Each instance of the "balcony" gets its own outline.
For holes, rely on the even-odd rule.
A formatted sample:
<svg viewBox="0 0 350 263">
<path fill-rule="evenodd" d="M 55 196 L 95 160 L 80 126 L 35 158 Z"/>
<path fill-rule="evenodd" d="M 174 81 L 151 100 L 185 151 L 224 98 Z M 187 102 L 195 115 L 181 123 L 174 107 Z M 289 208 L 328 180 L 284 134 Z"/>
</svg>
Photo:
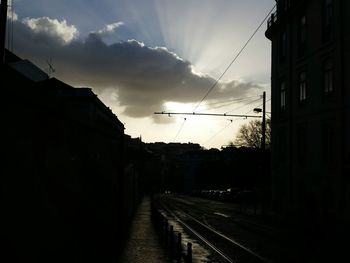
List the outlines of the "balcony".
<svg viewBox="0 0 350 263">
<path fill-rule="evenodd" d="M 267 23 L 267 29 L 268 29 L 276 23 L 281 16 L 284 16 L 289 12 L 292 7 L 296 5 L 296 3 L 290 0 L 277 0 L 277 10 L 273 13 L 271 15 Z"/>
<path fill-rule="evenodd" d="M 268 30 L 276 21 L 277 23 L 277 9 L 275 12 L 271 14 L 270 18 L 268 19 L 267 26 Z"/>
</svg>

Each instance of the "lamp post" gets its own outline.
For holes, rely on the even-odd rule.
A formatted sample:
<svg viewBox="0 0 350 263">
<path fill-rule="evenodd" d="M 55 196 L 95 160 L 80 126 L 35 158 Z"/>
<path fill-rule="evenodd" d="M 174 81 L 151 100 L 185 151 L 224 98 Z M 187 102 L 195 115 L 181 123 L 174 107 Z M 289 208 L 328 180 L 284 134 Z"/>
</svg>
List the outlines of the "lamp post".
<svg viewBox="0 0 350 263">
<path fill-rule="evenodd" d="M 262 111 L 262 132 L 261 145 L 261 149 L 264 153 L 266 146 L 266 92 L 263 92 L 263 108 L 255 108 L 252 110 L 256 113 L 261 113 Z"/>
<path fill-rule="evenodd" d="M 261 188 L 262 194 L 261 199 L 262 197 L 261 204 L 262 205 L 261 210 L 262 216 L 266 215 L 265 214 L 265 190 L 266 170 L 266 162 L 265 158 L 266 140 L 266 92 L 263 92 L 263 108 L 255 108 L 253 112 L 260 113 L 262 112 L 262 133 L 261 144 L 262 164 L 262 169 Z"/>
<path fill-rule="evenodd" d="M 0 53 L 1 59 L 1 63 L 4 63 L 5 61 L 5 50 L 6 32 L 7 13 L 8 3 L 8 1 L 6 0 L 1 0 L 0 15 L 0 49 L 1 55 Z"/>
<path fill-rule="evenodd" d="M 266 141 L 266 92 L 263 92 L 263 108 L 262 125 L 262 143 L 261 147 L 263 152 L 265 151 Z"/>
</svg>

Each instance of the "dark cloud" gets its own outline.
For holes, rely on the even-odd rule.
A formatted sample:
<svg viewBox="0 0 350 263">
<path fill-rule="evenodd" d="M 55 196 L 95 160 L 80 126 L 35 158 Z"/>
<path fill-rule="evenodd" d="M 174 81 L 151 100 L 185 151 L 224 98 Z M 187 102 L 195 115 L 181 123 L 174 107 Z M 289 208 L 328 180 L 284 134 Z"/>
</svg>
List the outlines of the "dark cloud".
<svg viewBox="0 0 350 263">
<path fill-rule="evenodd" d="M 74 26 L 69 25 L 65 22 L 47 18 L 40 18 L 36 19 L 15 20 L 15 52 L 24 57 L 32 60 L 42 66 L 47 59 L 52 58 L 59 78 L 73 85 L 92 87 L 99 94 L 108 91 L 116 93 L 118 97 L 114 101 L 124 108 L 124 114 L 133 117 L 144 117 L 153 116 L 153 112 L 161 110 L 165 102 L 169 101 L 187 103 L 199 101 L 215 81 L 212 77 L 195 73 L 190 62 L 182 59 L 175 54 L 163 47 L 148 47 L 136 40 L 132 40 L 110 44 L 104 42 L 101 35 L 112 31 L 123 23 L 113 24 L 95 33 L 90 33 L 85 39 L 77 38 L 78 32 Z M 219 83 L 215 91 L 210 95 L 210 99 L 215 100 L 240 97 L 259 89 L 259 85 L 235 81 L 224 83 Z"/>
</svg>

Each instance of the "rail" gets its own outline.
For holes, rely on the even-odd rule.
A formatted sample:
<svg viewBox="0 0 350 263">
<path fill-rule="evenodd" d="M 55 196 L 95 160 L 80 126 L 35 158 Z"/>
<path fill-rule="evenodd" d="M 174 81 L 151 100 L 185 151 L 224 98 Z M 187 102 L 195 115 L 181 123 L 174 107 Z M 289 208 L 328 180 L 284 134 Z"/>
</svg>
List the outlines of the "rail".
<svg viewBox="0 0 350 263">
<path fill-rule="evenodd" d="M 228 237 L 203 223 L 199 220 L 190 215 L 182 210 L 181 209 L 181 214 L 183 214 L 185 218 L 190 219 L 196 224 L 201 227 L 213 234 L 229 243 L 236 248 L 240 250 L 240 254 L 245 254 L 245 258 L 249 257 L 249 262 L 268 262 L 268 260 L 250 249 L 229 237 Z M 232 263 L 240 262 L 241 261 L 236 259 L 228 255 L 211 242 L 182 219 L 165 204 L 161 202 L 161 208 L 175 220 L 181 225 L 192 233 L 195 237 L 206 245 L 211 249 L 218 255 L 227 262 Z"/>
</svg>

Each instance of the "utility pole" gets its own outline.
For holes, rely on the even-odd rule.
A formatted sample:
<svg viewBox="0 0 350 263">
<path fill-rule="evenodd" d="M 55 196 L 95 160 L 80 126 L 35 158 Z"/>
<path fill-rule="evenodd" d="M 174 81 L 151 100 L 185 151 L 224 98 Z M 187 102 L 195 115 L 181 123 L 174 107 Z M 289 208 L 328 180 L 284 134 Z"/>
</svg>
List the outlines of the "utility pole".
<svg viewBox="0 0 350 263">
<path fill-rule="evenodd" d="M 267 174 L 266 167 L 266 160 L 265 156 L 266 142 L 266 92 L 263 92 L 263 106 L 262 125 L 262 137 L 261 144 L 262 164 L 262 176 L 261 180 L 262 194 L 262 210 L 261 212 L 263 217 L 265 216 L 266 208 L 266 184 L 265 180 L 267 180 L 266 175 Z"/>
<path fill-rule="evenodd" d="M 264 153 L 266 146 L 266 92 L 263 92 L 263 107 L 262 124 L 262 133 L 261 148 Z"/>
<path fill-rule="evenodd" d="M 5 50 L 6 32 L 7 13 L 8 3 L 8 1 L 6 0 L 1 0 L 0 15 L 0 49 L 1 55 L 0 53 L 1 58 L 1 62 L 4 63 L 5 61 Z"/>
</svg>

